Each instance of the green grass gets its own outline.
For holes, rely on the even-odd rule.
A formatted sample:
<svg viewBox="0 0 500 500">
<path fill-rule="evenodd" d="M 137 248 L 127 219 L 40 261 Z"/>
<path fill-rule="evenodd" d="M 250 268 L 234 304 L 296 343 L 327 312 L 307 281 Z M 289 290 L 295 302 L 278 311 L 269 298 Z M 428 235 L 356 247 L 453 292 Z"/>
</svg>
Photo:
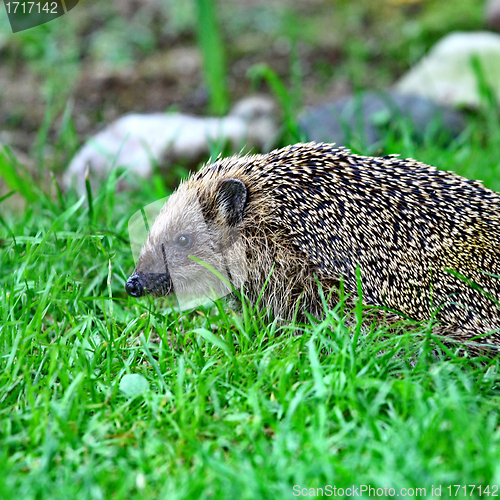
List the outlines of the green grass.
<svg viewBox="0 0 500 500">
<path fill-rule="evenodd" d="M 216 306 L 183 314 L 171 311 L 160 301 L 131 299 L 124 292 L 124 283 L 134 266 L 126 234 L 129 216 L 156 197 L 155 191 L 116 194 L 114 177 L 99 193 L 94 193 L 91 214 L 85 203 L 64 195 L 52 200 L 39 191 L 27 190 L 31 199 L 22 213 L 5 210 L 10 198 L 0 201 L 0 422 L 0 499 L 95 499 L 212 498 L 243 499 L 295 498 L 293 487 L 361 486 L 426 489 L 428 497 L 435 486 L 500 484 L 499 382 L 498 361 L 463 358 L 450 351 L 439 359 L 432 352 L 440 345 L 425 325 L 411 327 L 403 321 L 396 335 L 365 319 L 365 332 L 358 337 L 346 328 L 341 308 L 326 312 L 324 321 L 306 326 L 267 324 L 262 314 L 247 308 L 240 315 Z M 406 135 L 387 134 L 383 152 L 401 152 L 472 177 L 480 177 L 498 190 L 499 138 L 482 118 L 476 118 L 464 136 L 446 148 L 432 141 L 416 146 Z M 27 179 L 15 177 L 15 168 L 7 169 L 14 188 Z"/>
</svg>

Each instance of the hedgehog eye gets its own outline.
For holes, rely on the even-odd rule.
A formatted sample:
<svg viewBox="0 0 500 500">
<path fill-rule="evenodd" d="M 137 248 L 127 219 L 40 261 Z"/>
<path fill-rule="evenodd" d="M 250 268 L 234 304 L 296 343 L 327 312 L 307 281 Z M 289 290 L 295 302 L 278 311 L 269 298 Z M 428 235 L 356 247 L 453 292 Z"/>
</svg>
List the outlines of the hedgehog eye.
<svg viewBox="0 0 500 500">
<path fill-rule="evenodd" d="M 175 243 L 176 245 L 185 249 L 190 247 L 191 245 L 191 238 L 188 234 L 183 234 L 178 236 L 175 239 Z"/>
</svg>

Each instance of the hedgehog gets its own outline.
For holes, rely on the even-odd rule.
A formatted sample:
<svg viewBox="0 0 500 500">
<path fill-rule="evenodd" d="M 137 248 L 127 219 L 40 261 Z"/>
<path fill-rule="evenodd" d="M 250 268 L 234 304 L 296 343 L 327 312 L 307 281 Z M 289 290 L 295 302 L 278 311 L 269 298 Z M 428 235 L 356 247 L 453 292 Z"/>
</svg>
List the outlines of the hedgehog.
<svg viewBox="0 0 500 500">
<path fill-rule="evenodd" d="M 207 274 L 215 268 L 227 270 L 225 274 L 233 290 L 241 289 L 253 304 L 258 303 L 275 317 L 285 321 L 307 316 L 322 317 L 325 299 L 335 304 L 341 294 L 356 297 L 360 285 L 363 304 L 418 321 L 436 320 L 450 336 L 461 341 L 471 340 L 500 345 L 500 251 L 500 195 L 477 182 L 398 155 L 371 157 L 354 154 L 345 148 L 323 143 L 301 143 L 263 154 L 220 158 L 206 165 L 181 184 L 163 207 L 150 230 L 134 271 L 126 283 L 126 292 L 135 297 L 146 295 L 165 296 L 177 292 L 206 293 Z"/>
</svg>

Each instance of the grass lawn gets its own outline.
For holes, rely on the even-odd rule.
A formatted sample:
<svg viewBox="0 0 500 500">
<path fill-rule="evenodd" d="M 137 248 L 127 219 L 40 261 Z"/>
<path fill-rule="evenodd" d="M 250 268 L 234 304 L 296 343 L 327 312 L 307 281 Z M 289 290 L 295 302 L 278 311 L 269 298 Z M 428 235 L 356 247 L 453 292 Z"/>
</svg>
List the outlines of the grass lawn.
<svg viewBox="0 0 500 500">
<path fill-rule="evenodd" d="M 302 493 L 310 496 L 348 487 L 394 488 L 395 497 L 403 490 L 410 496 L 430 497 L 440 484 L 442 497 L 455 496 L 457 485 L 482 486 L 493 496 L 500 482 L 499 361 L 471 359 L 450 351 L 439 360 L 432 353 L 439 345 L 426 324 L 411 328 L 402 321 L 398 334 L 388 336 L 382 325 L 366 323 L 361 334 L 359 322 L 350 332 L 345 326 L 342 306 L 326 312 L 324 320 L 307 326 L 267 324 L 259 313 L 246 308 L 240 315 L 218 306 L 182 314 L 170 311 L 162 301 L 132 299 L 124 293 L 124 282 L 134 267 L 127 234 L 127 219 L 140 207 L 154 200 L 154 191 L 115 194 L 113 178 L 94 198 L 91 212 L 85 201 L 64 195 L 50 198 L 19 178 L 17 187 L 30 199 L 23 213 L 8 211 L 9 197 L 0 204 L 0 499 L 179 499 L 204 498 L 251 499 L 292 499 Z M 387 138 L 383 153 L 401 153 L 469 177 L 483 179 L 488 186 L 500 190 L 500 134 L 494 121 L 472 120 L 466 134 L 446 148 L 430 140 L 418 146 L 409 139 Z M 359 318 L 360 308 L 351 313 Z"/>
</svg>

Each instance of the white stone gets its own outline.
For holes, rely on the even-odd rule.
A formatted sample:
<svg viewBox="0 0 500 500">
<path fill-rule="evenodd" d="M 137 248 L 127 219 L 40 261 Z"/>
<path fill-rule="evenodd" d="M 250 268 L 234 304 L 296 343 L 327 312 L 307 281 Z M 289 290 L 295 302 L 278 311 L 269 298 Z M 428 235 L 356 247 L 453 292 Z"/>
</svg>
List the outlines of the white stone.
<svg viewBox="0 0 500 500">
<path fill-rule="evenodd" d="M 238 102 L 227 116 L 222 118 L 192 116 L 178 113 L 130 114 L 120 118 L 90 139 L 86 143 L 75 155 L 63 177 L 63 185 L 66 189 L 73 186 L 80 196 L 85 193 L 85 175 L 88 167 L 89 176 L 93 189 L 115 168 L 122 167 L 141 178 L 148 179 L 152 174 L 155 163 L 168 167 L 180 160 L 187 162 L 195 162 L 205 154 L 209 154 L 211 144 L 221 141 L 230 143 L 236 152 L 247 146 L 263 151 L 270 150 L 277 135 L 278 128 L 275 119 L 275 107 L 272 100 L 263 96 L 254 96 Z"/>
<path fill-rule="evenodd" d="M 481 97 L 478 87 L 478 78 L 472 64 L 473 57 L 478 59 L 484 75 L 489 86 L 500 101 L 500 35 L 489 32 L 473 32 L 465 33 L 457 32 L 447 36 L 437 43 L 426 56 L 395 84 L 395 90 L 402 93 L 413 94 L 428 98 L 441 105 L 460 107 L 478 108 L 481 104 Z"/>
</svg>

